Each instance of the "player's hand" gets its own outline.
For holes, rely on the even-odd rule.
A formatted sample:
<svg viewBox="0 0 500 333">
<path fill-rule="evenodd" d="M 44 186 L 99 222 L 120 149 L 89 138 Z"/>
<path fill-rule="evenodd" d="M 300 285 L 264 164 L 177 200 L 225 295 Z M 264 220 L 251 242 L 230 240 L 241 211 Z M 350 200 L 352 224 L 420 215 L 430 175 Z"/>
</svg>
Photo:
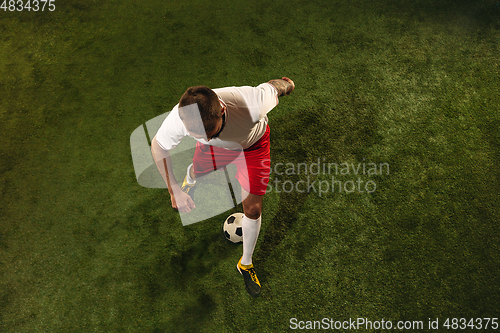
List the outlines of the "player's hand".
<svg viewBox="0 0 500 333">
<path fill-rule="evenodd" d="M 181 190 L 179 190 L 172 193 L 171 192 L 171 197 L 172 207 L 179 210 L 179 212 L 189 213 L 191 210 L 196 208 L 194 203 L 191 197 L 187 194 Z"/>
<path fill-rule="evenodd" d="M 282 77 L 282 80 L 284 80 L 288 82 L 292 85 L 291 89 L 287 90 L 286 95 L 290 95 L 290 93 L 294 90 L 295 86 L 294 82 L 289 78 L 287 77 Z"/>
</svg>

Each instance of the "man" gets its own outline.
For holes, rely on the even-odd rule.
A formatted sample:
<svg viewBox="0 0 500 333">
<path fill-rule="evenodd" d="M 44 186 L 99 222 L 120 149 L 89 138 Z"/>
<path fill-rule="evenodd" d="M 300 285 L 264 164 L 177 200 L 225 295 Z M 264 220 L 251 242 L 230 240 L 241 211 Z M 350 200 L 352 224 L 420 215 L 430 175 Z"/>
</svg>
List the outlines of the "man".
<svg viewBox="0 0 500 333">
<path fill-rule="evenodd" d="M 250 295 L 256 296 L 260 295 L 261 286 L 252 263 L 252 257 L 261 225 L 262 200 L 268 184 L 270 171 L 270 145 L 267 113 L 278 104 L 278 97 L 291 94 L 295 86 L 291 79 L 285 77 L 281 79 L 271 80 L 256 87 L 247 86 L 222 88 L 213 90 L 204 86 L 189 87 L 161 126 L 153 140 L 151 147 L 154 160 L 169 190 L 172 206 L 182 212 L 189 212 L 197 207 L 191 197 L 197 178 L 232 163 L 236 165 L 238 170 L 236 176 L 242 188 L 242 203 L 244 214 L 242 222 L 243 238 L 243 254 L 237 265 L 237 269 L 243 276 L 246 288 Z M 178 145 L 184 136 L 190 136 L 197 141 L 193 162 L 187 169 L 187 174 L 181 187 L 174 177 L 169 151 Z"/>
</svg>

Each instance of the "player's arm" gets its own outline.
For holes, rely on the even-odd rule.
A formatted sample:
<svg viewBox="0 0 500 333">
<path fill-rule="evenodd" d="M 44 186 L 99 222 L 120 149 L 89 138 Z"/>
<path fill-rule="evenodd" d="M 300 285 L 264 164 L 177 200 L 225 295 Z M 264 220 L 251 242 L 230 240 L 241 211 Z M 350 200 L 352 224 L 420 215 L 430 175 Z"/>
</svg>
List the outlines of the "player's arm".
<svg viewBox="0 0 500 333">
<path fill-rule="evenodd" d="M 173 208 L 177 209 L 181 212 L 189 212 L 193 209 L 196 208 L 190 196 L 182 191 L 174 176 L 170 154 L 168 150 L 161 148 L 156 140 L 155 136 L 151 143 L 151 149 L 154 161 L 168 188 Z"/>
<path fill-rule="evenodd" d="M 276 79 L 268 81 L 269 84 L 273 85 L 276 89 L 279 97 L 286 95 L 288 95 L 293 91 L 295 86 L 294 82 L 290 79 L 286 77 L 281 78 L 283 79 Z"/>
</svg>

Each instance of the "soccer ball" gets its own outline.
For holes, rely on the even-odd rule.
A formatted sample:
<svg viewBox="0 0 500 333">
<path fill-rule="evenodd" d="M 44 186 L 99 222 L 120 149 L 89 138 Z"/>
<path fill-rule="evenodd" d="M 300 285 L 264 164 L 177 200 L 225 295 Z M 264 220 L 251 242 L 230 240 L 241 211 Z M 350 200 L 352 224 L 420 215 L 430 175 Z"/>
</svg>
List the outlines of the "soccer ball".
<svg viewBox="0 0 500 333">
<path fill-rule="evenodd" d="M 225 236 L 227 240 L 233 243 L 238 244 L 243 242 L 242 231 L 242 223 L 243 213 L 234 213 L 227 218 L 224 223 L 223 227 L 223 231 Z"/>
</svg>

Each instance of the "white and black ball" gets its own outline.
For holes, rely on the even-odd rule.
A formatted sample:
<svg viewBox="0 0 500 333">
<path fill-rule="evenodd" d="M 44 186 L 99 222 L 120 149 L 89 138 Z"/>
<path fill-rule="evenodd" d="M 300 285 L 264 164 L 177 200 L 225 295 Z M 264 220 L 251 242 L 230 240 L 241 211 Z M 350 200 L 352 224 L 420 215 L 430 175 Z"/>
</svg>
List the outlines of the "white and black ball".
<svg viewBox="0 0 500 333">
<path fill-rule="evenodd" d="M 242 231 L 242 223 L 243 213 L 234 213 L 227 218 L 224 223 L 223 228 L 224 235 L 227 240 L 233 243 L 238 244 L 243 242 Z"/>
</svg>

